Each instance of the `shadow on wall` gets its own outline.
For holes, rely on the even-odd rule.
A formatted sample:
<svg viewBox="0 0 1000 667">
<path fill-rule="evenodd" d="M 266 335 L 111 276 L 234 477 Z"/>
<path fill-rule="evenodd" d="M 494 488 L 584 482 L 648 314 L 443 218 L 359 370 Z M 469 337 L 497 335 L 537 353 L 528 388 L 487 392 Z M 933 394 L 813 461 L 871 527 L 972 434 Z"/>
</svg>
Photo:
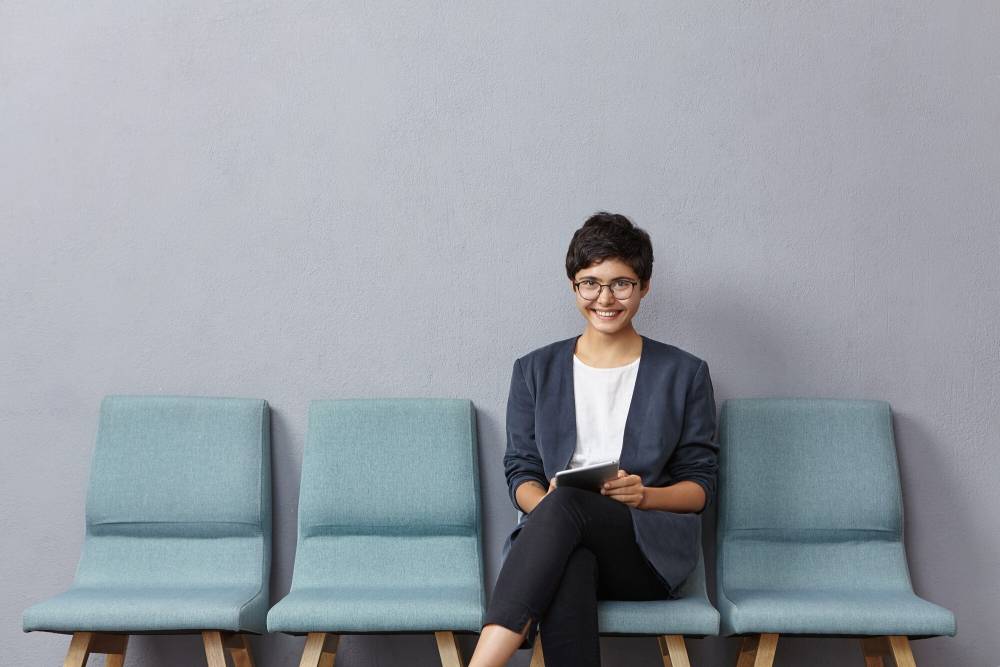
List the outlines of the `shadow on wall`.
<svg viewBox="0 0 1000 667">
<path fill-rule="evenodd" d="M 893 411 L 893 423 L 900 470 L 904 509 L 904 537 L 913 587 L 917 594 L 949 609 L 955 614 L 957 632 L 962 633 L 962 610 L 970 601 L 958 604 L 962 596 L 992 596 L 996 588 L 988 586 L 959 593 L 952 583 L 960 580 L 959 572 L 974 572 L 982 569 L 976 561 L 977 555 L 989 553 L 990 547 L 982 537 L 980 529 L 969 520 L 970 513 L 964 508 L 958 490 L 963 488 L 964 480 L 949 478 L 954 470 L 954 462 L 947 457 L 945 443 L 935 442 L 932 432 L 915 416 Z M 915 641 L 914 650 L 918 663 L 970 665 L 982 664 L 983 656 L 970 653 L 972 647 L 946 637 Z M 917 544 L 947 543 L 948 558 L 934 559 L 934 568 L 922 567 L 913 546 Z M 917 521 L 912 511 L 908 511 L 907 499 L 918 496 L 932 499 L 936 512 Z M 917 482 L 903 471 L 913 469 L 933 471 L 920 479 L 920 493 L 912 486 Z M 931 579 L 946 582 L 937 588 L 945 593 L 930 593 L 928 584 Z M 984 601 L 979 607 L 988 607 Z"/>
</svg>

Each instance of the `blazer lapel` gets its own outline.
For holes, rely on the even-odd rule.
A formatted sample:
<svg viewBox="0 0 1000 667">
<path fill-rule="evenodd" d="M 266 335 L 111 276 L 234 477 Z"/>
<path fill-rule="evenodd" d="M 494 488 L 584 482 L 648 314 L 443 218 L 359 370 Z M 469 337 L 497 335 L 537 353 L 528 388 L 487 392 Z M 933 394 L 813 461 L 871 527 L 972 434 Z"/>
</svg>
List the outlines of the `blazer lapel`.
<svg viewBox="0 0 1000 667">
<path fill-rule="evenodd" d="M 619 457 L 619 467 L 630 474 L 639 474 L 632 466 L 635 454 L 641 446 L 641 439 L 644 425 L 649 421 L 648 412 L 652 404 L 651 398 L 650 383 L 655 374 L 653 367 L 655 363 L 653 346 L 645 336 L 641 336 L 643 340 L 642 350 L 634 388 L 625 425 L 623 440 L 622 451 Z"/>
<path fill-rule="evenodd" d="M 579 336 L 567 339 L 567 344 L 564 349 L 560 350 L 557 358 L 559 384 L 558 393 L 560 399 L 558 421 L 559 425 L 555 462 L 557 466 L 552 474 L 566 469 L 575 451 L 577 435 L 573 367 L 573 361 L 576 342 Z"/>
</svg>

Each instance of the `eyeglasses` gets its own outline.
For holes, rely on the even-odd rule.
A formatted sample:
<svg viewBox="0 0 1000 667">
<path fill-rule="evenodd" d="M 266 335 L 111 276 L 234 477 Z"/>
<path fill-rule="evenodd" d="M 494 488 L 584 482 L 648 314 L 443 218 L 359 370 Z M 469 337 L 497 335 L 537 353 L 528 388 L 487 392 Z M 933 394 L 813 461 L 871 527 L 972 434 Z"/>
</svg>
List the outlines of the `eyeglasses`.
<svg viewBox="0 0 1000 667">
<path fill-rule="evenodd" d="M 591 279 L 586 279 L 573 283 L 575 288 L 580 296 L 587 301 L 592 301 L 598 299 L 604 287 L 608 287 L 615 299 L 620 301 L 626 300 L 632 295 L 634 287 L 638 282 L 625 279 L 617 279 L 608 284 L 603 284 Z"/>
</svg>

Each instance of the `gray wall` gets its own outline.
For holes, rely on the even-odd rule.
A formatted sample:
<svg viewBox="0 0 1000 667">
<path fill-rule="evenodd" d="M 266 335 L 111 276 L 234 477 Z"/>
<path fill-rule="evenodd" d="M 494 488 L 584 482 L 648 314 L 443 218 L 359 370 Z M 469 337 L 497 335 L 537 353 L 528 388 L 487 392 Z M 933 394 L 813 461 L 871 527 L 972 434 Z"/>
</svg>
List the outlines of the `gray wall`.
<svg viewBox="0 0 1000 667">
<path fill-rule="evenodd" d="M 0 663 L 58 665 L 68 644 L 64 636 L 20 633 L 21 610 L 69 585 L 82 541 L 84 493 L 99 401 L 107 392 L 259 396 L 273 405 L 276 550 L 272 588 L 275 599 L 287 591 L 292 566 L 298 479 L 308 400 L 321 396 L 468 396 L 479 409 L 488 582 L 497 574 L 502 541 L 513 520 L 501 467 L 506 393 L 514 357 L 583 329 L 561 266 L 571 232 L 594 210 L 622 211 L 651 232 L 656 254 L 653 288 L 637 320 L 638 330 L 709 360 L 719 397 L 780 395 L 881 398 L 892 402 L 904 485 L 907 542 L 916 590 L 957 613 L 959 636 L 914 644 L 923 665 L 997 665 L 998 614 L 1000 361 L 997 257 L 1000 253 L 1000 11 L 996 2 L 916 2 L 459 3 L 64 3 L 0 2 L 0 346 L 0 415 L 4 460 L 0 473 Z M 346 638 L 338 666 L 437 664 L 431 637 Z M 778 665 L 839 665 L 861 659 L 855 641 L 782 640 Z M 201 664 L 197 638 L 134 639 L 128 665 Z M 658 665 L 653 640 L 604 640 L 606 665 Z M 274 635 L 253 641 L 260 665 L 296 665 L 303 641 Z M 724 664 L 735 656 L 735 640 L 692 641 L 694 664 Z"/>
</svg>

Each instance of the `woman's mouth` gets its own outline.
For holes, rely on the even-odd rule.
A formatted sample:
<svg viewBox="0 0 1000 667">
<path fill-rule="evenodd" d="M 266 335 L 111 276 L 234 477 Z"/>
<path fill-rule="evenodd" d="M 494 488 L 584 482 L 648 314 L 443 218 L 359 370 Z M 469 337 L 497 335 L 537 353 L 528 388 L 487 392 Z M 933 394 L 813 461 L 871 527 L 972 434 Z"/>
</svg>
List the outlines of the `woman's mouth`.
<svg viewBox="0 0 1000 667">
<path fill-rule="evenodd" d="M 592 309 L 596 314 L 600 320 L 605 321 L 611 321 L 617 318 L 623 311 L 619 310 L 614 310 L 608 311 L 597 309 Z"/>
</svg>

